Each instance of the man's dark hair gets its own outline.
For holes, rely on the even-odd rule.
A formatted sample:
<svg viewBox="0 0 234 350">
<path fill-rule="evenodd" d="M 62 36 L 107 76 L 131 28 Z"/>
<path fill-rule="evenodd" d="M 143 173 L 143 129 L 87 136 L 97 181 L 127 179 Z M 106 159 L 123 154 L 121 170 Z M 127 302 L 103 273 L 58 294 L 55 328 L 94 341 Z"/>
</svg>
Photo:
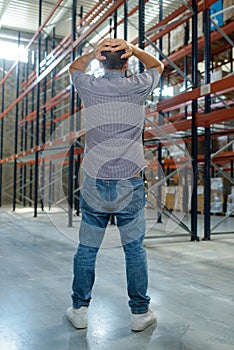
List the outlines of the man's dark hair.
<svg viewBox="0 0 234 350">
<path fill-rule="evenodd" d="M 120 50 L 115 52 L 107 51 L 103 51 L 102 50 L 101 55 L 106 57 L 106 60 L 102 60 L 103 67 L 106 69 L 122 69 L 127 60 L 127 58 L 121 58 L 121 57 L 125 52 L 125 50 Z"/>
</svg>

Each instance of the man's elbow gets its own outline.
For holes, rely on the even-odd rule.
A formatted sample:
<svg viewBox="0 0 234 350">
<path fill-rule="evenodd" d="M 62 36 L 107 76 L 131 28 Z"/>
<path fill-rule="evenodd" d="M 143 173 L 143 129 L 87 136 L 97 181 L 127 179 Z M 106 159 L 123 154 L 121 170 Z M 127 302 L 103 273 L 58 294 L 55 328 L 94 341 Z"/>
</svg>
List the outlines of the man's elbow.
<svg viewBox="0 0 234 350">
<path fill-rule="evenodd" d="M 161 61 L 159 65 L 155 67 L 158 71 L 161 75 L 162 74 L 164 70 L 164 65 Z"/>
<path fill-rule="evenodd" d="M 72 66 L 72 64 L 71 64 L 68 69 L 69 73 L 72 74 L 75 70 Z"/>
</svg>

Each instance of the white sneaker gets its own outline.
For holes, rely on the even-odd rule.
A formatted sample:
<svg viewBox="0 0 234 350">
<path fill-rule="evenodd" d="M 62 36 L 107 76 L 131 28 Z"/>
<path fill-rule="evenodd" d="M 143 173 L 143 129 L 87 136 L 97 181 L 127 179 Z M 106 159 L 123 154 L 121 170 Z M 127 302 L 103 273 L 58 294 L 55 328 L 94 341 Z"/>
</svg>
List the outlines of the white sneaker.
<svg viewBox="0 0 234 350">
<path fill-rule="evenodd" d="M 77 308 L 70 307 L 66 312 L 67 319 L 72 323 L 74 327 L 78 329 L 82 329 L 87 328 L 88 324 L 88 316 L 87 311 L 88 313 L 88 307 L 83 307 Z"/>
<path fill-rule="evenodd" d="M 134 331 L 142 331 L 157 321 L 156 316 L 152 310 L 150 308 L 147 313 L 141 314 L 132 314 L 131 321 L 131 329 Z"/>
</svg>

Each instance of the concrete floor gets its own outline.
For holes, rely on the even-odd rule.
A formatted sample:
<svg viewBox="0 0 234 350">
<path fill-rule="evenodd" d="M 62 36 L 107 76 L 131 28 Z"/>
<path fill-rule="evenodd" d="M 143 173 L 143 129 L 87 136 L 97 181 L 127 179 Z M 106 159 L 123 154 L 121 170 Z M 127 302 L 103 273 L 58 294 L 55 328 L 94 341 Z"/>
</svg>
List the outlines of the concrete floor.
<svg viewBox="0 0 234 350">
<path fill-rule="evenodd" d="M 70 292 L 72 277 L 72 261 L 76 248 L 74 230 L 63 227 L 64 235 L 45 213 L 33 219 L 31 210 L 18 210 L 14 213 L 10 210 L 0 208 L 0 215 L 0 330 L 0 350 L 87 350 L 126 350 L 130 349 L 139 350 L 234 350 L 234 275 L 233 271 L 234 263 L 234 235 L 216 236 L 209 242 L 190 242 L 188 237 L 178 239 L 146 241 L 149 266 L 149 294 L 152 299 L 151 306 L 158 314 L 158 329 L 154 325 L 140 333 L 135 333 L 130 330 L 130 314 L 127 303 L 124 261 L 122 250 L 117 241 L 111 239 L 116 233 L 116 228 L 109 229 L 110 233 L 106 244 L 100 252 L 97 263 L 97 274 L 92 303 L 89 310 L 89 330 L 77 330 L 66 320 L 65 311 L 70 305 Z M 59 217 L 58 221 L 65 223 L 67 218 L 55 212 L 54 217 Z M 230 218 L 228 222 L 229 227 L 234 228 L 234 218 Z"/>
</svg>

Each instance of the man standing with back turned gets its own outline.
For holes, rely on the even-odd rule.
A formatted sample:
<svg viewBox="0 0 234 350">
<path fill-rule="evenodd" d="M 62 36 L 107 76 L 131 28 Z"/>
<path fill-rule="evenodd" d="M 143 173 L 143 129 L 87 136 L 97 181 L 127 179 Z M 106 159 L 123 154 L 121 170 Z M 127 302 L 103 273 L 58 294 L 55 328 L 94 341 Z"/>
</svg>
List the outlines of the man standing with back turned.
<svg viewBox="0 0 234 350">
<path fill-rule="evenodd" d="M 136 331 L 141 331 L 156 321 L 156 315 L 149 307 L 150 299 L 147 294 L 148 278 L 146 252 L 142 245 L 145 233 L 145 219 L 144 215 L 145 197 L 143 175 L 143 171 L 146 166 L 142 141 L 142 133 L 144 125 L 144 104 L 147 97 L 156 86 L 163 69 L 163 65 L 158 59 L 141 49 L 121 39 L 115 39 L 107 38 L 95 50 L 78 58 L 69 67 L 72 81 L 84 104 L 85 138 L 85 154 L 83 164 L 84 176 L 80 202 L 82 214 L 82 219 L 79 232 L 79 238 L 80 242 L 74 258 L 74 267 L 73 292 L 72 296 L 73 306 L 67 310 L 67 317 L 76 328 L 80 329 L 88 327 L 88 307 L 90 303 L 92 289 L 95 278 L 95 266 L 97 253 L 104 237 L 106 227 L 111 215 L 115 216 L 125 256 L 128 295 L 131 312 L 131 330 Z M 127 68 L 128 59 L 133 55 L 144 64 L 146 70 L 142 73 L 127 77 L 123 74 Z M 103 67 L 105 74 L 97 78 L 84 72 L 94 58 L 98 59 Z"/>
</svg>

